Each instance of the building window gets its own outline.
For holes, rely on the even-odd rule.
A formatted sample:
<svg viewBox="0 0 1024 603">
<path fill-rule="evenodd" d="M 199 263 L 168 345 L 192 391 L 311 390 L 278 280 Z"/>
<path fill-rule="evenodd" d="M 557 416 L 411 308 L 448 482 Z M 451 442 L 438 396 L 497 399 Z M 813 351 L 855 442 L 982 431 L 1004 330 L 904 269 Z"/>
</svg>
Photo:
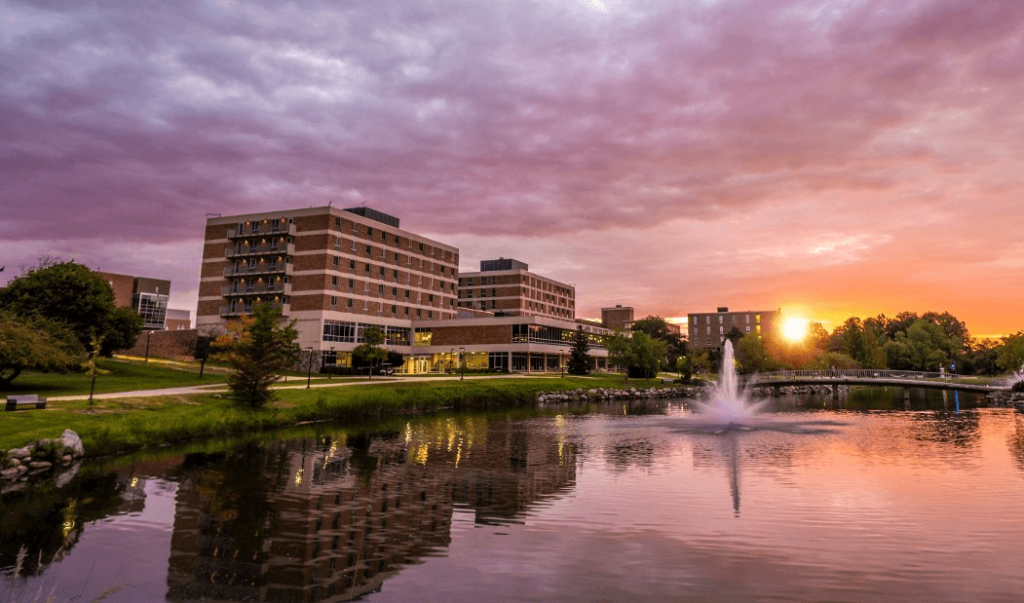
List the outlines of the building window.
<svg viewBox="0 0 1024 603">
<path fill-rule="evenodd" d="M 354 271 L 356 268 L 356 261 L 354 260 L 350 260 L 349 267 L 351 268 L 349 269 Z"/>
<path fill-rule="evenodd" d="M 366 231 L 368 237 L 372 237 L 373 233 L 373 228 L 371 227 L 367 227 Z"/>
<path fill-rule="evenodd" d="M 330 300 L 330 304 L 332 308 L 336 308 L 338 299 L 336 296 L 331 296 Z"/>
<path fill-rule="evenodd" d="M 342 228 L 342 222 L 340 217 L 335 217 L 335 228 L 339 230 Z"/>
<path fill-rule="evenodd" d="M 347 301 L 346 305 L 349 309 L 353 308 L 353 301 L 350 297 Z"/>
<path fill-rule="evenodd" d="M 334 256 L 332 262 L 333 260 L 333 266 L 337 268 L 338 267 L 340 267 L 340 257 L 336 256 Z"/>
<path fill-rule="evenodd" d="M 332 276 L 331 279 L 331 284 L 334 289 L 338 289 L 339 280 L 338 276 Z"/>
</svg>

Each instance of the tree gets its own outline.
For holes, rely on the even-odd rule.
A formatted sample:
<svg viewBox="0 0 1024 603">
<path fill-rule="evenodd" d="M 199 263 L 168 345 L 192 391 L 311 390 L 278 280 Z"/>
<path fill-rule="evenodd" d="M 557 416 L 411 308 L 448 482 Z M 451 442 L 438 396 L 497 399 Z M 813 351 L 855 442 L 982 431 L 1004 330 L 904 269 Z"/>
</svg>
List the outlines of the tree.
<svg viewBox="0 0 1024 603">
<path fill-rule="evenodd" d="M 65 324 L 85 348 L 89 349 L 94 338 L 108 343 L 101 352 L 109 356 L 115 349 L 123 349 L 133 346 L 142 328 L 142 321 L 130 318 L 127 312 L 116 309 L 112 290 L 107 282 L 88 268 L 73 261 L 63 262 L 43 258 L 36 267 L 27 270 L 0 291 L 0 308 L 9 310 L 20 317 L 40 317 Z"/>
<path fill-rule="evenodd" d="M 85 359 L 85 352 L 77 338 L 59 323 L 40 318 L 21 318 L 9 311 L 0 311 L 0 387 L 6 387 L 25 370 L 35 370 L 45 372 L 64 372 L 78 368 Z"/>
<path fill-rule="evenodd" d="M 996 363 L 1004 372 L 1012 372 L 1024 370 L 1024 331 L 1019 331 L 1011 335 L 1002 337 L 1003 345 L 998 349 Z"/>
<path fill-rule="evenodd" d="M 725 339 L 729 340 L 732 344 L 734 348 L 737 346 L 740 340 L 744 338 L 744 334 L 737 326 L 733 326 L 725 335 Z"/>
<path fill-rule="evenodd" d="M 194 340 L 193 353 L 193 357 L 200 362 L 199 378 L 202 378 L 206 364 L 211 354 L 213 344 L 217 337 L 209 334 L 198 334 Z"/>
<path fill-rule="evenodd" d="M 606 345 L 611 363 L 626 369 L 625 380 L 632 376 L 642 375 L 646 378 L 650 378 L 656 375 L 664 359 L 667 346 L 665 342 L 650 337 L 643 331 L 634 331 L 630 336 L 617 329 L 613 334 L 607 337 Z"/>
<path fill-rule="evenodd" d="M 381 330 L 375 327 L 365 328 L 363 332 L 364 343 L 356 347 L 352 353 L 352 357 L 353 367 L 357 369 L 367 368 L 371 374 L 374 366 L 379 367 L 388 357 L 388 350 L 382 346 L 385 340 L 385 335 Z"/>
<path fill-rule="evenodd" d="M 734 343 L 736 348 L 735 356 L 740 365 L 741 371 L 745 373 L 769 371 L 773 369 L 773 363 L 767 347 L 765 338 L 758 332 L 750 332 L 740 338 L 738 344 Z"/>
<path fill-rule="evenodd" d="M 269 304 L 258 303 L 253 308 L 253 313 L 229 324 L 227 334 L 218 337 L 214 345 L 224 351 L 219 354 L 233 369 L 227 380 L 237 402 L 259 409 L 274 398 L 270 386 L 281 378 L 281 373 L 290 368 L 299 360 L 300 348 L 295 342 L 297 335 L 293 321 L 282 327 L 282 311 Z"/>
<path fill-rule="evenodd" d="M 590 367 L 591 363 L 588 351 L 590 346 L 589 341 L 589 336 L 583 330 L 582 325 L 578 325 L 573 340 L 567 369 L 570 374 L 577 375 L 586 375 L 590 373 Z"/>
<path fill-rule="evenodd" d="M 631 328 L 632 332 L 642 331 L 651 338 L 664 342 L 666 346 L 666 356 L 664 364 L 666 368 L 674 367 L 678 357 L 683 356 L 687 353 L 687 341 L 683 336 L 670 326 L 666 320 L 658 316 L 649 316 L 633 322 Z"/>
</svg>

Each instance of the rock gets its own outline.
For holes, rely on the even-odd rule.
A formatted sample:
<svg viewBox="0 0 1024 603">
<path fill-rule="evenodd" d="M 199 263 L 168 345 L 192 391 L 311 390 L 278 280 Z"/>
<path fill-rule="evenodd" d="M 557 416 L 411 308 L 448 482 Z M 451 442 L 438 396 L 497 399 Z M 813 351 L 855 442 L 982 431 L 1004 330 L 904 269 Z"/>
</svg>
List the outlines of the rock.
<svg viewBox="0 0 1024 603">
<path fill-rule="evenodd" d="M 25 465 L 23 464 L 16 467 L 16 468 L 20 475 L 28 472 L 29 468 Z"/>
<path fill-rule="evenodd" d="M 9 457 L 7 462 L 10 468 L 11 467 L 16 467 L 21 465 L 22 461 L 18 459 L 10 458 Z"/>
<path fill-rule="evenodd" d="M 70 464 L 72 462 L 73 458 L 74 457 L 70 454 L 65 454 L 61 459 L 61 464 L 66 465 Z"/>
<path fill-rule="evenodd" d="M 84 456 L 84 448 L 81 440 L 77 433 L 70 429 L 66 429 L 60 437 L 59 441 L 64 445 L 65 451 L 77 458 Z"/>
<path fill-rule="evenodd" d="M 48 469 L 52 467 L 53 463 L 46 461 L 33 461 L 28 464 L 29 469 L 33 471 L 40 471 Z"/>
<path fill-rule="evenodd" d="M 14 479 L 21 475 L 18 467 L 11 467 L 11 468 L 0 470 L 0 478 L 7 480 Z"/>
<path fill-rule="evenodd" d="M 20 460 L 30 458 L 32 453 L 32 446 L 26 446 L 26 447 L 14 449 L 8 451 L 8 457 L 12 459 L 18 459 Z"/>
</svg>

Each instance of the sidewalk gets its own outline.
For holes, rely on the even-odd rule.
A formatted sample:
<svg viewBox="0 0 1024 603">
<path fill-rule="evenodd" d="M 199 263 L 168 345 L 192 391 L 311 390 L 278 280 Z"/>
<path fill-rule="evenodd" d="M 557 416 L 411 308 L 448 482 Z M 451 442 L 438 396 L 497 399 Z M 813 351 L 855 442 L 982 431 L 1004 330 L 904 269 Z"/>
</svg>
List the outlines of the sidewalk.
<svg viewBox="0 0 1024 603">
<path fill-rule="evenodd" d="M 93 400 L 147 397 L 221 393 L 229 393 L 229 388 L 224 384 L 205 385 L 151 390 L 144 390 L 95 394 Z M 359 381 L 342 381 L 319 377 L 310 380 L 309 389 L 371 385 L 385 383 L 416 383 L 461 380 L 459 375 L 446 376 L 415 377 L 378 377 L 371 380 Z M 518 373 L 512 374 L 478 375 L 466 376 L 465 380 L 477 380 L 519 378 L 559 378 L 558 374 L 535 373 L 529 374 Z M 280 381 L 270 388 L 274 390 L 307 389 L 306 378 L 293 378 L 286 382 Z M 48 397 L 47 402 L 77 401 L 90 399 L 86 393 L 78 395 Z"/>
</svg>

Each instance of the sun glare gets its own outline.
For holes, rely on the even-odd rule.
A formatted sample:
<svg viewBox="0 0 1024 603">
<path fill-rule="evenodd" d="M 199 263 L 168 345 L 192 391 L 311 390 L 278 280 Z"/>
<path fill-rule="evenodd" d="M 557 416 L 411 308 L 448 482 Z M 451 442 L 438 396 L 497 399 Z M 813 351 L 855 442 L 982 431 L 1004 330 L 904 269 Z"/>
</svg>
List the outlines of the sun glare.
<svg viewBox="0 0 1024 603">
<path fill-rule="evenodd" d="M 809 320 L 800 318 L 788 318 L 784 324 L 783 331 L 784 335 L 791 341 L 799 341 L 805 337 Z"/>
</svg>

